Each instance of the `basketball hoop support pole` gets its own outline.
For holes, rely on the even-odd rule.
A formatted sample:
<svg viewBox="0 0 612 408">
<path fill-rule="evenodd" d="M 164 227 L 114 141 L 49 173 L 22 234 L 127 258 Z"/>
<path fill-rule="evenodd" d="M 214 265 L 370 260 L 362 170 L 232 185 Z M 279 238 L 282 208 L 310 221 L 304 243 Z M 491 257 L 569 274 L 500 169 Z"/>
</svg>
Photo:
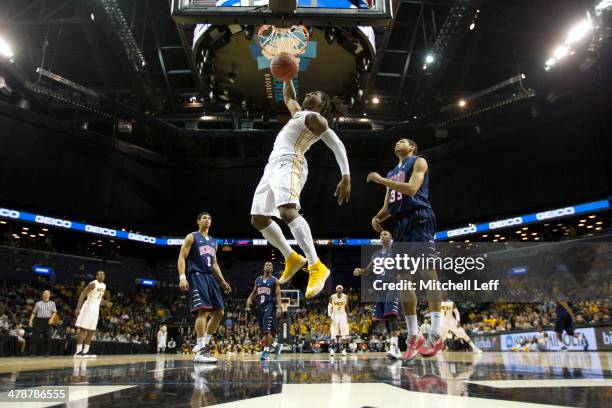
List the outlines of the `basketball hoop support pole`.
<svg viewBox="0 0 612 408">
<path fill-rule="evenodd" d="M 269 9 L 272 14 L 291 15 L 295 14 L 297 7 L 297 0 L 269 0 Z"/>
</svg>

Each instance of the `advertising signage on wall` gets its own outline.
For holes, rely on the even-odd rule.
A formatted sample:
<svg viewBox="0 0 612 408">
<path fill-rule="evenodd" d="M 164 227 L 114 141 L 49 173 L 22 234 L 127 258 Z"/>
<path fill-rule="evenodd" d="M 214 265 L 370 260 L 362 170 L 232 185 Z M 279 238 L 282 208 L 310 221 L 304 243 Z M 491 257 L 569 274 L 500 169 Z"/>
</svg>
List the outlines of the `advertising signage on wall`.
<svg viewBox="0 0 612 408">
<path fill-rule="evenodd" d="M 128 232 L 123 229 L 116 229 L 93 225 L 69 220 L 4 208 L 0 208 L 0 218 L 10 219 L 88 233 L 94 235 L 110 237 L 121 240 L 127 240 L 162 246 L 178 246 L 182 245 L 183 238 L 173 237 L 155 237 L 143 234 Z M 441 240 L 494 230 L 500 228 L 528 224 L 550 219 L 555 219 L 610 209 L 611 205 L 607 199 L 593 202 L 509 218 L 505 220 L 501 220 L 444 231 L 436 232 L 435 240 Z M 318 245 L 347 246 L 379 245 L 379 240 L 371 239 L 346 239 L 315 240 Z M 219 245 L 230 246 L 251 246 L 268 244 L 264 239 L 228 239 L 222 238 L 217 240 Z"/>
</svg>

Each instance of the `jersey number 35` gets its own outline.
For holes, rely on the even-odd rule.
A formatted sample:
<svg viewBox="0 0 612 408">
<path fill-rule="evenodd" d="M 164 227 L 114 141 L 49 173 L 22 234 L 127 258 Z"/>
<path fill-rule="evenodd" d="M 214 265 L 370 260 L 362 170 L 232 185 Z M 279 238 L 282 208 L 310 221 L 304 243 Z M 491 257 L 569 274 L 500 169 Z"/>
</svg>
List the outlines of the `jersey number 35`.
<svg viewBox="0 0 612 408">
<path fill-rule="evenodd" d="M 393 190 L 390 191 L 390 196 L 389 203 L 393 203 L 402 199 L 402 193 Z"/>
</svg>

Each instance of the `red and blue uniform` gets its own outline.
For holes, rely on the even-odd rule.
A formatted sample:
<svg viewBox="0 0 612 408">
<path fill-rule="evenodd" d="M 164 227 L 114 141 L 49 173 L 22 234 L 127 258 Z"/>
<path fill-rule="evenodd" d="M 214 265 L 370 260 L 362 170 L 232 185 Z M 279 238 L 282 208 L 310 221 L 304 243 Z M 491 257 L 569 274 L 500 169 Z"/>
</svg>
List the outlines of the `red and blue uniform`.
<svg viewBox="0 0 612 408">
<path fill-rule="evenodd" d="M 555 325 L 554 331 L 561 334 L 565 331 L 570 336 L 574 334 L 575 329 L 574 322 L 571 315 L 561 304 L 562 303 L 556 302 L 556 311 L 557 319 Z M 571 303 L 566 303 L 570 309 L 574 309 Z"/>
<path fill-rule="evenodd" d="M 400 300 L 399 291 L 386 290 L 385 295 L 385 301 L 375 303 L 374 318 L 376 320 L 383 320 L 392 319 L 403 320 L 403 315 Z M 382 281 L 386 283 L 397 283 L 397 275 L 394 271 L 385 269 L 385 271 L 379 276 Z M 393 258 L 392 248 L 387 248 L 375 252 L 372 257 L 372 262 L 377 258 Z"/>
<path fill-rule="evenodd" d="M 260 276 L 255 280 L 256 290 L 256 306 L 258 309 L 258 322 L 262 334 L 270 334 L 275 335 L 277 330 L 276 307 L 276 286 L 277 278 L 273 276 L 266 278 Z"/>
<path fill-rule="evenodd" d="M 217 248 L 216 240 L 210 236 L 206 237 L 198 231 L 192 233 L 194 241 L 187 258 L 187 276 L 190 296 L 189 301 L 190 312 L 195 315 L 199 309 L 218 310 L 224 310 L 224 305 L 220 288 L 216 280 L 213 275 L 213 267 L 215 260 Z"/>
<path fill-rule="evenodd" d="M 436 223 L 436 218 L 428 198 L 429 190 L 429 172 L 427 171 L 424 176 L 422 184 L 417 192 L 414 196 L 406 195 L 394 190 L 390 189 L 389 193 L 388 210 L 390 214 L 395 220 L 395 225 L 393 233 L 394 242 L 427 242 L 432 243 L 431 247 L 433 247 Z M 410 156 L 405 159 L 393 169 L 387 173 L 387 178 L 400 183 L 405 183 L 410 179 L 418 156 Z"/>
</svg>

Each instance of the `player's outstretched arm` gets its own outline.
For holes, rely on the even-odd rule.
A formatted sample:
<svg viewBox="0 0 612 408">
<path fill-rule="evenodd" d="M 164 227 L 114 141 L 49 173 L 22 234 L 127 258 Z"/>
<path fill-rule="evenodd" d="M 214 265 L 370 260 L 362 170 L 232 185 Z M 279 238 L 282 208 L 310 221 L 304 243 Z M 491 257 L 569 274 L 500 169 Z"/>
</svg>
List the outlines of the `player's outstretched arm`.
<svg viewBox="0 0 612 408">
<path fill-rule="evenodd" d="M 319 114 L 312 113 L 308 115 L 304 121 L 309 130 L 321 138 L 324 142 L 333 152 L 340 169 L 342 177 L 337 186 L 334 196 L 337 197 L 339 206 L 344 202 L 348 202 L 350 198 L 351 186 L 350 171 L 348 159 L 345 147 L 335 132 L 329 128 L 327 120 Z"/>
<path fill-rule="evenodd" d="M 371 274 L 373 270 L 373 263 L 371 260 L 370 262 L 366 268 L 365 269 L 361 268 L 355 268 L 353 273 L 355 277 L 356 276 L 365 276 Z"/>
<path fill-rule="evenodd" d="M 194 241 L 192 234 L 188 234 L 185 238 L 181 247 L 179 254 L 177 265 L 178 265 L 179 279 L 179 288 L 183 291 L 187 291 L 189 288 L 185 273 L 186 265 L 186 259 L 189 253 Z"/>
<path fill-rule="evenodd" d="M 283 92 L 284 102 L 290 113 L 292 117 L 299 111 L 301 110 L 301 106 L 299 104 L 296 99 L 297 99 L 295 89 L 292 81 L 285 81 L 283 87 Z"/>
<path fill-rule="evenodd" d="M 423 182 L 425 174 L 428 168 L 428 164 L 424 158 L 420 157 L 415 161 L 412 174 L 408 182 L 397 182 L 383 177 L 379 174 L 375 172 L 371 173 L 367 176 L 367 181 L 383 185 L 404 195 L 414 196 L 420 188 Z"/>
</svg>

